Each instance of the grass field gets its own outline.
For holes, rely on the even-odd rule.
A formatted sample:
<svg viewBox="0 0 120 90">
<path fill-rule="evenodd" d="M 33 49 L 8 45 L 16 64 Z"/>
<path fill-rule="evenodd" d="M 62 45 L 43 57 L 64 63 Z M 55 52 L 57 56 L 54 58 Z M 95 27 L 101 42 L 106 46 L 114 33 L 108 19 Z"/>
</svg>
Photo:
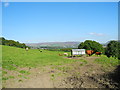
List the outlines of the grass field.
<svg viewBox="0 0 120 90">
<path fill-rule="evenodd" d="M 18 69 L 16 68 L 19 67 L 35 67 L 39 66 L 54 65 L 61 65 L 63 64 L 75 62 L 76 60 L 71 59 L 63 58 L 65 56 L 60 56 L 57 54 L 62 54 L 65 52 L 61 51 L 54 51 L 42 50 L 42 52 L 38 51 L 40 50 L 35 49 L 31 49 L 27 51 L 25 49 L 13 47 L 7 46 L 2 46 L 2 64 L 3 62 L 2 67 L 3 69 L 12 70 Z M 95 62 L 106 65 L 110 65 L 114 66 L 118 65 L 118 59 L 111 58 L 107 58 L 105 55 L 101 55 L 103 56 L 100 56 L 100 58 L 95 60 Z M 70 55 L 70 52 L 67 53 Z M 78 59 L 77 61 L 79 61 Z"/>
<path fill-rule="evenodd" d="M 2 46 L 2 58 L 3 66 L 2 64 L 3 69 L 12 70 L 16 69 L 18 67 L 35 67 L 39 66 L 52 65 L 60 65 L 62 64 L 75 62 L 77 60 L 72 60 L 64 58 L 62 57 L 64 56 L 60 56 L 57 54 L 62 54 L 65 52 L 61 51 L 54 51 L 42 50 L 42 52 L 40 52 L 40 51 L 36 49 L 32 49 L 27 51 L 24 49 L 13 47 L 6 46 Z"/>
<path fill-rule="evenodd" d="M 109 66 L 107 67 L 112 66 L 116 66 L 120 64 L 120 61 L 119 60 L 112 57 L 108 58 L 107 56 L 103 55 L 99 56 L 101 58 L 96 59 L 95 62 L 99 64 L 102 64 L 104 66 Z"/>
<path fill-rule="evenodd" d="M 59 54 L 62 54 L 66 52 L 61 51 L 54 51 L 42 50 L 42 52 L 41 52 L 37 49 L 29 49 L 27 52 L 25 49 L 13 47 L 7 46 L 2 46 L 2 80 L 5 81 L 4 84 L 5 88 L 6 87 L 8 86 L 6 85 L 5 84 L 8 79 L 8 83 L 10 82 L 9 80 L 15 80 L 16 83 L 16 80 L 17 80 L 19 84 L 19 82 L 23 82 L 23 79 L 21 78 L 27 79 L 31 77 L 29 77 L 26 75 L 30 75 L 36 73 L 37 76 L 38 74 L 38 72 L 41 71 L 39 68 L 48 67 L 50 68 L 45 70 L 49 70 L 47 72 L 53 81 L 54 79 L 54 78 L 59 76 L 59 75 L 63 76 L 61 75 L 65 76 L 65 74 L 69 76 L 73 71 L 73 74 L 75 74 L 79 76 L 87 72 L 91 73 L 90 74 L 94 71 L 100 73 L 98 72 L 108 71 L 108 69 L 102 71 L 98 71 L 107 68 L 111 69 L 111 67 L 115 67 L 120 64 L 119 63 L 118 59 L 110 58 L 109 58 L 104 55 L 98 56 L 94 55 L 89 57 L 76 57 L 76 59 L 64 58 L 67 56 L 59 56 Z M 38 69 L 37 72 L 30 73 L 32 69 L 31 70 L 25 69 L 23 68 L 29 68 Z M 34 82 L 39 82 L 30 79 L 31 81 L 31 82 L 33 81 L 31 84 L 31 86 Z M 45 73 L 45 77 L 38 77 L 38 79 L 41 78 L 46 78 L 46 74 Z M 50 71 L 54 74 L 49 73 Z M 70 52 L 67 52 L 69 54 L 70 56 Z M 17 78 L 19 78 L 18 79 L 14 79 Z M 103 69 L 100 69 L 101 68 Z M 43 70 L 44 72 L 44 69 Z"/>
</svg>

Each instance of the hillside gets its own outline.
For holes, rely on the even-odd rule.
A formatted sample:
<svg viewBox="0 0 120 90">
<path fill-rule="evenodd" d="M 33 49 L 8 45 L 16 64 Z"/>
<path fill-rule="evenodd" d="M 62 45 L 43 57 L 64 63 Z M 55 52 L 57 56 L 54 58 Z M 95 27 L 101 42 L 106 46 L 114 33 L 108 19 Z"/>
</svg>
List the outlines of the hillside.
<svg viewBox="0 0 120 90">
<path fill-rule="evenodd" d="M 49 47 L 53 47 L 64 48 L 78 48 L 78 45 L 81 43 L 79 42 L 48 42 L 44 43 L 26 43 L 26 45 L 34 48 Z"/>
<path fill-rule="evenodd" d="M 61 51 L 54 51 L 42 50 L 42 52 L 36 49 L 31 49 L 27 51 L 24 49 L 15 47 L 7 46 L 2 46 L 2 59 L 3 63 L 2 68 L 2 87 L 5 88 L 116 88 L 118 89 L 120 85 L 119 84 L 119 79 L 117 73 L 119 70 L 119 66 L 118 68 L 116 67 L 118 64 L 118 60 L 113 58 L 109 58 L 104 55 L 98 56 L 94 55 L 89 57 L 84 56 L 82 57 L 76 57 L 72 58 L 62 55 L 64 56 L 59 56 L 59 54 L 63 54 L 65 52 Z"/>
</svg>

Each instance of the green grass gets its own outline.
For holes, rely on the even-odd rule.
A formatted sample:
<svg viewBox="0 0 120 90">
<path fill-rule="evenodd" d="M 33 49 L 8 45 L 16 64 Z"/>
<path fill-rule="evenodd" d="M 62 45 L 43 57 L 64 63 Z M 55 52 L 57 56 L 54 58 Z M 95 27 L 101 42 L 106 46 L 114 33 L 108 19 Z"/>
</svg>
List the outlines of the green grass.
<svg viewBox="0 0 120 90">
<path fill-rule="evenodd" d="M 19 73 L 29 75 L 31 73 L 28 71 L 23 70 L 19 71 Z"/>
<path fill-rule="evenodd" d="M 12 76 L 5 77 L 3 75 L 2 80 L 14 79 L 16 77 Z"/>
<path fill-rule="evenodd" d="M 51 74 L 51 80 L 55 80 L 55 74 Z"/>
<path fill-rule="evenodd" d="M 2 71 L 2 75 L 4 75 L 8 73 L 6 71 Z"/>
<path fill-rule="evenodd" d="M 37 50 L 30 49 L 32 50 L 27 51 L 23 49 L 14 47 L 6 46 L 2 46 L 2 55 L 3 55 L 2 57 L 3 63 L 2 65 L 4 69 L 11 70 L 16 70 L 18 66 L 19 67 L 35 67 L 39 66 L 52 65 L 61 65 L 61 64 L 73 62 L 75 60 L 72 60 L 66 59 L 61 56 L 57 55 L 60 53 L 64 53 L 65 52 L 57 51 L 53 51 L 55 52 L 51 51 L 43 50 L 44 51 L 40 53 L 39 50 L 35 49 Z"/>
<path fill-rule="evenodd" d="M 54 68 L 64 72 L 69 70 L 73 68 L 66 66 L 62 66 L 64 67 L 54 67 Z"/>
<path fill-rule="evenodd" d="M 87 64 L 87 61 L 82 59 L 79 61 L 82 62 L 85 64 Z"/>
<path fill-rule="evenodd" d="M 13 76 L 9 76 L 9 78 L 14 79 L 12 78 L 16 78 Z"/>
<path fill-rule="evenodd" d="M 62 65 L 68 63 L 70 63 L 78 61 L 79 60 L 71 60 L 66 58 L 62 58 L 65 56 L 60 56 L 57 54 L 62 54 L 65 52 L 63 51 L 54 51 L 42 50 L 42 52 L 38 52 L 40 51 L 36 49 L 31 49 L 27 51 L 25 49 L 13 47 L 7 46 L 2 46 L 2 62 L 3 60 L 2 68 L 4 69 L 11 70 L 15 70 L 19 67 L 34 67 L 50 65 Z M 70 54 L 70 52 L 67 53 Z"/>
<path fill-rule="evenodd" d="M 2 80 L 8 80 L 10 78 L 6 77 L 2 77 Z"/>
<path fill-rule="evenodd" d="M 18 82 L 22 82 L 24 81 L 20 79 L 19 81 L 18 79 Z"/>
<path fill-rule="evenodd" d="M 107 56 L 103 55 L 98 57 L 101 57 L 97 59 L 96 58 L 95 62 L 103 65 L 104 66 L 108 66 L 106 67 L 111 66 L 115 66 L 119 65 L 119 60 L 111 57 L 109 59 Z"/>
<path fill-rule="evenodd" d="M 18 77 L 28 79 L 30 78 L 23 75 L 18 75 Z"/>
<path fill-rule="evenodd" d="M 59 54 L 63 54 L 65 52 L 63 51 L 56 51 L 42 50 L 42 52 L 38 52 L 40 51 L 36 49 L 31 49 L 27 51 L 25 49 L 13 47 L 7 46 L 2 46 L 2 64 L 3 72 L 3 76 L 2 80 L 4 80 L 4 81 L 9 79 L 13 79 L 17 77 L 10 76 L 9 78 L 8 72 L 7 74 L 6 70 L 10 70 L 15 71 L 19 73 L 18 76 L 18 77 L 27 79 L 26 75 L 29 75 L 30 73 L 29 71 L 23 70 L 18 70 L 21 68 L 30 68 L 35 67 L 33 68 L 39 67 L 50 66 L 55 67 L 55 68 L 64 72 L 67 70 L 72 69 L 68 67 L 58 67 L 65 64 L 68 64 L 81 61 L 82 62 L 86 62 L 83 60 L 76 60 L 64 58 L 66 56 L 59 56 Z M 55 77 L 55 75 L 51 75 L 51 78 L 54 79 Z M 18 82 L 22 82 L 21 78 L 19 81 L 18 79 Z M 70 52 L 66 52 L 69 54 L 70 54 Z"/>
</svg>

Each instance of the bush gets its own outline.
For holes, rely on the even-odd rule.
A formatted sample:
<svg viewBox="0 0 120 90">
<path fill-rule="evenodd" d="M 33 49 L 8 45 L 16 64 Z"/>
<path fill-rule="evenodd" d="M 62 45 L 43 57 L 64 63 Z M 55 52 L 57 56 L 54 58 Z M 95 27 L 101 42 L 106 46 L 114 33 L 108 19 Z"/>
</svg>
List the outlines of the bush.
<svg viewBox="0 0 120 90">
<path fill-rule="evenodd" d="M 120 52 L 119 54 L 120 50 L 120 42 L 116 41 L 110 41 L 107 46 L 106 49 L 105 53 L 107 56 L 108 57 L 112 57 L 120 59 Z"/>
<path fill-rule="evenodd" d="M 71 48 L 64 48 L 59 50 L 61 50 L 62 51 L 69 52 L 73 49 Z"/>
<path fill-rule="evenodd" d="M 80 49 L 93 50 L 95 52 L 103 52 L 104 54 L 104 49 L 102 45 L 98 42 L 90 40 L 86 40 L 86 41 L 79 44 L 78 48 Z"/>
</svg>

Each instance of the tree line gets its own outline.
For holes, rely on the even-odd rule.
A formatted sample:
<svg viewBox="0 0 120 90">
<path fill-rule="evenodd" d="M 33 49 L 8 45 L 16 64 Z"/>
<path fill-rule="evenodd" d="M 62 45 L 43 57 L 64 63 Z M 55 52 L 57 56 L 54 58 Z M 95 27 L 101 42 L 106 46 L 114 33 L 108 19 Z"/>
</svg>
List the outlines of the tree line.
<svg viewBox="0 0 120 90">
<path fill-rule="evenodd" d="M 103 45 L 102 45 L 98 42 L 90 40 L 86 40 L 86 41 L 79 44 L 78 48 L 80 49 L 93 50 L 95 52 L 102 52 L 104 54 L 108 57 L 112 57 L 120 59 L 120 42 L 118 41 L 113 40 L 109 42 L 105 48 L 103 48 Z"/>
<path fill-rule="evenodd" d="M 18 41 L 11 40 L 8 40 L 3 37 L 0 37 L 0 45 L 12 46 L 22 48 L 28 48 L 26 47 L 30 48 L 23 43 L 19 43 Z"/>
</svg>

